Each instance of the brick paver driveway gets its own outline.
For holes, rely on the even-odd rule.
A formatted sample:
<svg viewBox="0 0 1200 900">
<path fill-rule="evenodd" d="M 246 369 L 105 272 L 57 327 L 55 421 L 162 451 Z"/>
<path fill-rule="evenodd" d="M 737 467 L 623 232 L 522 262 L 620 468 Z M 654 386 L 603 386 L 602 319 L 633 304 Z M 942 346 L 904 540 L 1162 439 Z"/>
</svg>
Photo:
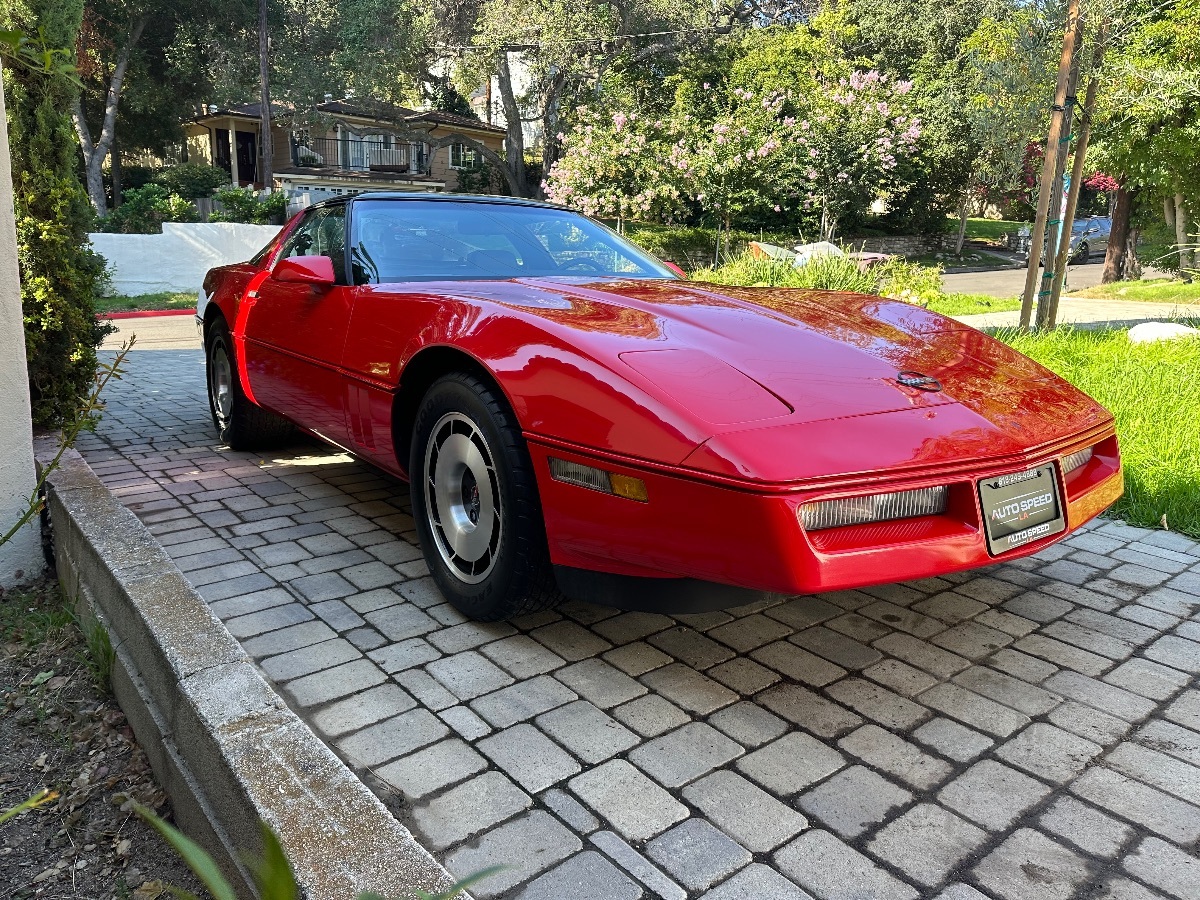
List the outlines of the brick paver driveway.
<svg viewBox="0 0 1200 900">
<path fill-rule="evenodd" d="M 296 710 L 366 779 L 452 872 L 461 875 L 498 862 L 510 866 L 474 893 L 527 899 L 652 898 L 873 900 L 877 898 L 1199 898 L 1200 815 L 1200 546 L 1175 534 L 1102 524 L 1035 558 L 958 576 L 673 618 L 572 604 L 505 624 L 468 623 L 440 598 L 416 549 L 403 485 L 312 443 L 260 457 L 219 448 L 207 415 L 200 351 L 133 352 L 126 380 L 112 387 L 108 416 L 83 449 L 94 469 L 162 541 L 184 572 Z"/>
</svg>

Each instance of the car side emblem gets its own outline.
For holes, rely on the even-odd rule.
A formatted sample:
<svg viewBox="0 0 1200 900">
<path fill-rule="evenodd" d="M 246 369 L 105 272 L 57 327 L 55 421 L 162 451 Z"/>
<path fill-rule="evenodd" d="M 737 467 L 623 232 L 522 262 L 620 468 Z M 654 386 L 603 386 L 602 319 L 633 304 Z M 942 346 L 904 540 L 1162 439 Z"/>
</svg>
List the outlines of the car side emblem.
<svg viewBox="0 0 1200 900">
<path fill-rule="evenodd" d="M 935 392 L 942 390 L 942 384 L 937 379 L 919 372 L 906 370 L 898 373 L 896 380 L 901 385 L 924 391 Z"/>
</svg>

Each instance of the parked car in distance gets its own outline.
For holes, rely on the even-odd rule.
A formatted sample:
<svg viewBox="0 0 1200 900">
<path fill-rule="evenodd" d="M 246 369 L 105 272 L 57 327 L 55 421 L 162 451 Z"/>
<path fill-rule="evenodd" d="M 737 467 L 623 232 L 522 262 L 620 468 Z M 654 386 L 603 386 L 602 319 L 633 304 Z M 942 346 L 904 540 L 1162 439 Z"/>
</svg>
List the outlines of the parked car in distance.
<svg viewBox="0 0 1200 900">
<path fill-rule="evenodd" d="M 1070 248 L 1070 261 L 1075 264 L 1086 263 L 1093 254 L 1106 252 L 1112 224 L 1110 217 L 1091 217 L 1084 219 L 1077 219 L 1072 225 Z"/>
<path fill-rule="evenodd" d="M 413 518 L 432 576 L 446 597 L 468 616 L 490 621 L 534 611 L 567 596 L 628 608 L 683 612 L 738 605 L 765 593 L 806 594 L 933 576 L 1025 556 L 1059 540 L 1107 508 L 1123 491 L 1113 416 L 1064 380 L 985 334 L 917 306 L 868 295 L 788 289 L 730 287 L 691 282 L 598 223 L 560 207 L 508 198 L 407 194 L 362 194 L 316 204 L 297 216 L 253 260 L 209 271 L 198 311 L 205 345 L 211 414 L 221 439 L 236 450 L 279 441 L 295 426 L 408 481 Z"/>
<path fill-rule="evenodd" d="M 1090 217 L 1075 220 L 1072 225 L 1068 260 L 1070 264 L 1082 264 L 1088 262 L 1092 254 L 1106 252 L 1111 229 L 1111 217 Z M 1030 251 L 1031 225 L 1024 225 L 1017 231 L 1015 244 L 1011 247 L 1027 259 Z M 1041 257 L 1043 263 L 1045 258 L 1044 248 Z"/>
</svg>

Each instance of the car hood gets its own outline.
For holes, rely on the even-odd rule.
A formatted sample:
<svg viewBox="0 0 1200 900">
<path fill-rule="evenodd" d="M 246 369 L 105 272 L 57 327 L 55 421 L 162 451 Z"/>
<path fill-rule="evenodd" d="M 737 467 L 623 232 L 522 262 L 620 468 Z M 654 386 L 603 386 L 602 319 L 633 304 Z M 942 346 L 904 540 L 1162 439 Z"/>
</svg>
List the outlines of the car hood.
<svg viewBox="0 0 1200 900">
<path fill-rule="evenodd" d="M 870 295 L 787 289 L 729 287 L 681 281 L 629 280 L 579 283 L 541 279 L 510 283 L 490 296 L 570 332 L 569 341 L 687 420 L 702 440 L 686 465 L 745 478 L 784 481 L 973 455 L 998 456 L 1026 451 L 1112 419 L 1100 405 L 1038 364 L 972 328 L 919 307 Z M 906 371 L 932 377 L 940 390 L 903 385 L 897 377 Z M 898 446 L 884 446 L 894 432 Z"/>
</svg>

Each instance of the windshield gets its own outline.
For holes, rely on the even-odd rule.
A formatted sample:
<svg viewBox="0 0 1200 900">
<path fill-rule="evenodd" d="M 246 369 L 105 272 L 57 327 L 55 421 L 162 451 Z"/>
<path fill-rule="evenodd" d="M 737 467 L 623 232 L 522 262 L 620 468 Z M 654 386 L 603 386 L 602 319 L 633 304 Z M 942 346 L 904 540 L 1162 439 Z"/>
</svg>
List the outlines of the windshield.
<svg viewBox="0 0 1200 900">
<path fill-rule="evenodd" d="M 424 280 L 493 279 L 554 276 L 644 278 L 674 278 L 669 268 L 603 226 L 570 211 L 494 203 L 470 202 L 360 199 L 354 202 L 352 217 L 352 261 L 356 284 Z"/>
</svg>

